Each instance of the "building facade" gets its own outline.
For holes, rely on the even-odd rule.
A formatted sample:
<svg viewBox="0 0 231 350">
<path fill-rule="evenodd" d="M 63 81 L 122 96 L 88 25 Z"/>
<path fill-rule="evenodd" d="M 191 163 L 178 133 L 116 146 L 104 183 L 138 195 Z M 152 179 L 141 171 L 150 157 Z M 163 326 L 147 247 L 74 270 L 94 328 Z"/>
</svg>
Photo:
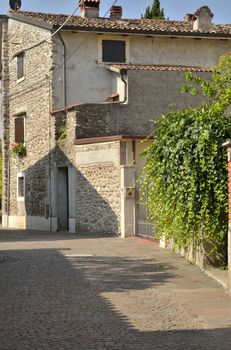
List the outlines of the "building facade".
<svg viewBox="0 0 231 350">
<path fill-rule="evenodd" d="M 183 21 L 175 21 L 136 19 L 123 19 L 121 7 L 112 7 L 110 18 L 99 17 L 99 0 L 82 2 L 80 16 L 75 16 L 66 21 L 68 16 L 51 14 L 13 11 L 6 16 L 0 16 L 1 58 L 3 141 L 3 226 L 54 231 L 115 233 L 124 237 L 140 233 L 149 235 L 153 227 L 148 223 L 145 207 L 139 199 L 139 176 L 144 164 L 142 153 L 151 141 L 146 139 L 155 128 L 151 121 L 168 112 L 173 103 L 179 109 L 203 103 L 201 96 L 194 98 L 180 93 L 185 71 L 192 71 L 207 77 L 212 64 L 217 64 L 219 57 L 230 52 L 231 44 L 231 25 L 212 25 L 212 14 L 208 7 L 203 7 L 193 14 L 187 15 Z"/>
</svg>

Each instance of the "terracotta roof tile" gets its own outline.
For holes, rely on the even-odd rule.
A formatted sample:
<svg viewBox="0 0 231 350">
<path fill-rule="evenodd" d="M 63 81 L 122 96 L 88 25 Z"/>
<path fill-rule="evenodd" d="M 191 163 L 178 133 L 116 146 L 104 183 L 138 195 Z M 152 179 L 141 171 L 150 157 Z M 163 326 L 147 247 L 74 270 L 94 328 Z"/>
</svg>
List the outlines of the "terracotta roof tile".
<svg viewBox="0 0 231 350">
<path fill-rule="evenodd" d="M 210 72 L 212 71 L 208 68 L 197 67 L 183 66 L 177 66 L 157 65 L 150 65 L 132 64 L 114 64 L 110 65 L 107 65 L 107 67 L 111 67 L 119 70 L 123 69 L 128 70 L 136 70 L 155 71 L 173 71 L 192 72 Z"/>
<path fill-rule="evenodd" d="M 208 31 L 196 30 L 198 31 L 193 30 L 193 21 L 177 21 L 153 19 L 124 19 L 98 18 L 83 18 L 79 16 L 73 16 L 64 27 L 66 29 L 72 29 L 89 31 L 110 32 L 135 33 L 151 34 L 190 35 L 227 36 L 231 36 L 231 24 L 225 24 L 211 25 Z M 29 19 L 52 25 L 55 27 L 62 25 L 68 16 L 61 14 L 37 13 L 33 12 L 15 11 L 9 11 L 16 18 L 25 19 Z"/>
</svg>

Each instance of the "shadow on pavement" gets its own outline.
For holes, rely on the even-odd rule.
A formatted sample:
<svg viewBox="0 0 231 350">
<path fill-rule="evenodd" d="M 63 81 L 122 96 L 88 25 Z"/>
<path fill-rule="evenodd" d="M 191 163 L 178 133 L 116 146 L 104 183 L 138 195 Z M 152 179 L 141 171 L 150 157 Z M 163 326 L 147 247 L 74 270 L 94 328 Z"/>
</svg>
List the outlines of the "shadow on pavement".
<svg viewBox="0 0 231 350">
<path fill-rule="evenodd" d="M 169 324 L 166 318 L 166 324 L 162 323 L 162 330 L 158 329 L 158 318 L 153 320 L 153 331 L 145 331 L 135 326 L 131 319 L 117 307 L 123 294 L 146 290 L 161 284 L 165 284 L 173 278 L 174 274 L 164 269 L 160 264 L 151 262 L 150 259 L 136 259 L 120 257 L 97 257 L 65 256 L 59 251 L 55 249 L 34 249 L 30 250 L 22 250 L 0 251 L 0 350 L 54 349 L 87 350 L 93 349 L 100 350 L 108 349 L 125 350 L 179 350 L 183 349 L 190 350 L 206 349 L 211 350 L 230 350 L 231 338 L 230 329 L 194 329 L 179 313 L 174 316 L 182 319 L 182 329 L 177 329 L 177 324 Z M 110 297 L 110 293 L 117 298 L 117 306 Z M 150 307 L 156 303 L 156 299 L 150 299 Z M 130 303 L 136 305 L 139 300 L 133 299 Z M 168 309 L 170 305 L 166 304 L 164 308 Z M 177 313 L 173 306 L 173 312 Z"/>
<path fill-rule="evenodd" d="M 58 232 L 35 231 L 30 230 L 18 229 L 8 229 L 0 227 L 0 242 L 10 242 L 17 241 L 15 242 L 26 241 L 55 241 L 72 240 L 84 238 L 85 239 L 97 239 L 110 237 L 118 237 L 117 235 L 108 233 L 97 233 L 79 232 L 75 233 L 63 232 L 62 231 Z"/>
</svg>

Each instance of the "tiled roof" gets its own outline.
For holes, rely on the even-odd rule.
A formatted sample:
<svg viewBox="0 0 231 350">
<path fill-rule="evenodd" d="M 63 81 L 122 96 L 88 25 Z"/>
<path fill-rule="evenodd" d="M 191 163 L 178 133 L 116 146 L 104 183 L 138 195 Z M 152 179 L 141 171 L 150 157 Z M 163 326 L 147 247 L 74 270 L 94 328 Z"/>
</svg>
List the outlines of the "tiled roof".
<svg viewBox="0 0 231 350">
<path fill-rule="evenodd" d="M 211 25 L 207 31 L 197 30 L 193 30 L 193 21 L 179 21 L 152 19 L 122 19 L 100 18 L 83 18 L 79 16 L 73 16 L 63 28 L 73 30 L 73 29 L 86 31 L 107 32 L 129 33 L 152 34 L 158 34 L 163 35 L 167 34 L 172 35 L 215 36 L 231 36 L 231 24 L 227 24 Z M 22 20 L 34 20 L 38 23 L 51 24 L 54 28 L 62 25 L 68 16 L 61 14 L 57 14 L 39 13 L 19 11 L 10 11 L 10 16 Z"/>
<path fill-rule="evenodd" d="M 211 72 L 211 70 L 207 68 L 198 67 L 182 66 L 177 66 L 157 65 L 149 65 L 131 64 L 114 64 L 106 66 L 109 68 L 113 67 L 112 68 L 120 70 L 124 69 L 127 70 L 136 70 L 155 71 L 173 71 L 192 72 Z"/>
</svg>

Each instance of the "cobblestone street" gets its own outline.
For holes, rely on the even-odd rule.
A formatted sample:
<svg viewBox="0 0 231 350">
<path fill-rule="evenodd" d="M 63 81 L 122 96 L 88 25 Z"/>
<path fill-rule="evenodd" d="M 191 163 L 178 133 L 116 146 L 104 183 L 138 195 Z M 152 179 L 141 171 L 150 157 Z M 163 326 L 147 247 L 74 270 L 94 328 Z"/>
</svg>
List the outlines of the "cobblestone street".
<svg viewBox="0 0 231 350">
<path fill-rule="evenodd" d="M 1 230 L 0 235 L 0 350 L 45 350 L 53 349 L 88 350 L 92 349 L 99 350 L 110 349 L 123 350 L 150 350 L 203 349 L 214 350 L 231 349 L 231 296 L 214 281 L 204 274 L 196 267 L 187 263 L 186 260 L 166 250 L 158 248 L 156 244 L 137 238 L 124 240 L 113 237 L 81 236 L 64 233 L 45 233 Z"/>
</svg>

